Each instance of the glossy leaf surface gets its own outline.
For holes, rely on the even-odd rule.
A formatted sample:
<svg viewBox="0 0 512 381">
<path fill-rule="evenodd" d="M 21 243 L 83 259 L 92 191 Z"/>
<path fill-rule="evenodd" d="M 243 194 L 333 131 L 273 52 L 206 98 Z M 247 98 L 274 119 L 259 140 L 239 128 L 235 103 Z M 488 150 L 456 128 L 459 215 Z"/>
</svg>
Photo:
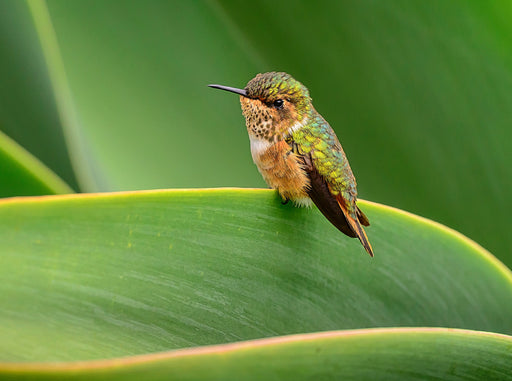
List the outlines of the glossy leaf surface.
<svg viewBox="0 0 512 381">
<path fill-rule="evenodd" d="M 344 236 L 328 223 L 316 209 L 307 210 L 281 204 L 273 191 L 267 190 L 217 189 L 213 190 L 168 191 L 30 198 L 0 202 L 1 240 L 0 293 L 0 358 L 6 361 L 41 361 L 98 359 L 298 333 L 344 329 L 395 326 L 442 326 L 512 333 L 512 278 L 509 270 L 478 246 L 460 235 L 439 225 L 403 212 L 376 204 L 361 202 L 361 206 L 372 222 L 368 234 L 376 254 L 372 260 L 357 241 Z"/>
</svg>

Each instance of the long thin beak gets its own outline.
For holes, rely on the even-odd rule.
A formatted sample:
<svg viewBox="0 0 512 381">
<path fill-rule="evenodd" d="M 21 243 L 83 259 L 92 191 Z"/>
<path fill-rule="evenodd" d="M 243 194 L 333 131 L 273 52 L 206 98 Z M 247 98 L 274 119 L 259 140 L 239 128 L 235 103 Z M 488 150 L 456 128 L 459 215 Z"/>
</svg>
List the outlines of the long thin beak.
<svg viewBox="0 0 512 381">
<path fill-rule="evenodd" d="M 246 90 L 225 86 L 214 84 L 210 84 L 209 87 L 223 90 L 238 94 L 243 96 L 247 97 L 247 93 Z"/>
</svg>

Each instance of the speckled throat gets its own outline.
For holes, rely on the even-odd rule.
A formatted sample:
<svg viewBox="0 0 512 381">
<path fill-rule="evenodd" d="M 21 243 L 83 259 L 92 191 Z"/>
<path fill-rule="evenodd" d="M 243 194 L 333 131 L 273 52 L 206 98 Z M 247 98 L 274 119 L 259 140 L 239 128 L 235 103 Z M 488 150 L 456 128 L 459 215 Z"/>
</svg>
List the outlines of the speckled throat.
<svg viewBox="0 0 512 381">
<path fill-rule="evenodd" d="M 281 131 L 278 131 L 277 124 L 273 122 L 272 116 L 269 111 L 259 99 L 252 99 L 240 96 L 242 111 L 246 121 L 246 126 L 250 137 L 270 142 L 274 142 L 282 139 Z"/>
</svg>

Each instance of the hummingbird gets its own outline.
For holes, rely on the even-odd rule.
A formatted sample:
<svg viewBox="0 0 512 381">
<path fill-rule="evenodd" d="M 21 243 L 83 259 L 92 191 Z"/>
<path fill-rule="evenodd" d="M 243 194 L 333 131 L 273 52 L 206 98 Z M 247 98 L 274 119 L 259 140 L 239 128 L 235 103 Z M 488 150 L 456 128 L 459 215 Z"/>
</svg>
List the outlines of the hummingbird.
<svg viewBox="0 0 512 381">
<path fill-rule="evenodd" d="M 259 74 L 248 82 L 244 89 L 212 84 L 210 87 L 238 94 L 249 137 L 252 157 L 259 171 L 268 185 L 277 190 L 285 203 L 290 200 L 298 206 L 310 206 L 313 202 L 324 216 L 339 230 L 350 237 L 357 237 L 367 252 L 373 257 L 373 250 L 362 225 L 369 226 L 369 220 L 356 204 L 357 198 L 356 181 L 344 151 L 335 133 L 326 120 L 314 109 L 308 88 L 285 72 L 268 72 Z"/>
</svg>

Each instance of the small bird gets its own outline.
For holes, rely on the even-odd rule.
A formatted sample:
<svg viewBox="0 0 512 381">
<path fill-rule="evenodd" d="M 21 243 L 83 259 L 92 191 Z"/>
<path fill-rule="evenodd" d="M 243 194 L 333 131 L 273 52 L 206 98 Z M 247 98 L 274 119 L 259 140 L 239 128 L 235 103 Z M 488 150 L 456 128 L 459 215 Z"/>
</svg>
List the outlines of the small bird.
<svg viewBox="0 0 512 381">
<path fill-rule="evenodd" d="M 256 76 L 242 89 L 213 84 L 208 87 L 224 90 L 240 95 L 240 101 L 250 140 L 252 158 L 268 185 L 277 190 L 285 203 L 291 200 L 298 206 L 309 206 L 313 202 L 323 214 L 335 227 L 348 236 L 358 238 L 368 253 L 373 257 L 373 251 L 362 225 L 369 226 L 369 220 L 356 204 L 357 196 L 356 181 L 342 147 L 335 133 L 327 122 L 314 108 L 307 87 L 285 72 L 267 72 Z"/>
</svg>

